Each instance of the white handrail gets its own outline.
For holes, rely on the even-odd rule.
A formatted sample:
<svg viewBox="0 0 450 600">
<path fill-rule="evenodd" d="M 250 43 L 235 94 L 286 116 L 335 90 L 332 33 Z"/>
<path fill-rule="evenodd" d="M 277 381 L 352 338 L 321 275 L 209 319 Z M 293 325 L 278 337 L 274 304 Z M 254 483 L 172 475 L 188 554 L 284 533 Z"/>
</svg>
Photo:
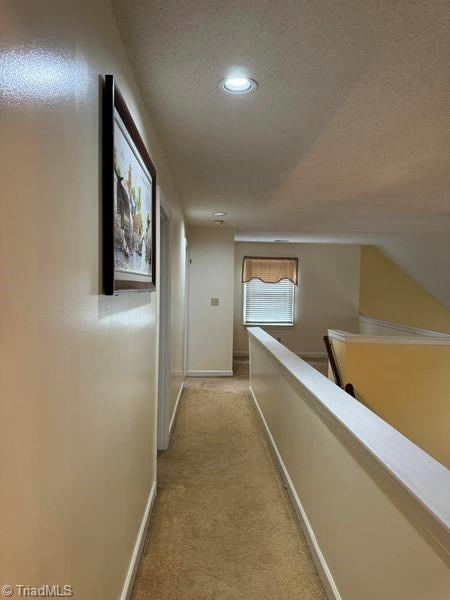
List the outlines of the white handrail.
<svg viewBox="0 0 450 600">
<path fill-rule="evenodd" d="M 289 374 L 317 400 L 320 408 L 338 424 L 344 428 L 402 487 L 415 502 L 422 514 L 420 520 L 446 550 L 450 551 L 450 473 L 444 466 L 367 408 L 347 394 L 324 376 L 260 328 L 248 328 L 249 334 L 271 354 Z"/>
<path fill-rule="evenodd" d="M 328 332 L 328 336 L 333 339 L 349 343 L 362 343 L 385 344 L 416 345 L 450 346 L 450 335 L 443 334 L 439 336 L 423 336 L 418 335 L 402 336 L 394 336 L 367 334 L 354 333 L 342 330 L 330 330 Z"/>
<path fill-rule="evenodd" d="M 419 328 L 411 326 L 399 324 L 372 318 L 361 314 L 358 315 L 359 323 L 370 325 L 400 332 L 409 336 L 442 337 L 448 337 L 450 334 L 443 332 L 434 330 Z"/>
</svg>

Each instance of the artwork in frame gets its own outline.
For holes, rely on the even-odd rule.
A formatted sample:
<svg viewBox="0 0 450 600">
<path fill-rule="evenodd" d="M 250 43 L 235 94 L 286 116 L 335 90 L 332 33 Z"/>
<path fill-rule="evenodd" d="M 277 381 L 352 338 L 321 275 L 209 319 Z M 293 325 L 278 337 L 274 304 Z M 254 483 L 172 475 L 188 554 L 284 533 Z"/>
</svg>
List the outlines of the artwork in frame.
<svg viewBox="0 0 450 600">
<path fill-rule="evenodd" d="M 103 269 L 104 292 L 107 296 L 123 292 L 148 292 L 154 290 L 156 285 L 156 243 L 156 171 L 147 150 L 122 96 L 112 75 L 105 75 L 103 98 Z"/>
</svg>

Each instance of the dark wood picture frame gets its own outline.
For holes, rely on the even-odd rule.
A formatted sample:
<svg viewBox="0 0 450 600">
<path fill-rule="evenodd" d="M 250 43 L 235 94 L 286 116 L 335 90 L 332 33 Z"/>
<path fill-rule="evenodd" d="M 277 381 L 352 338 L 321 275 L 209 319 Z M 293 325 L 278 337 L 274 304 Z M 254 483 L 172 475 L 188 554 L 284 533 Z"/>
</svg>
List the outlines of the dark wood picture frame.
<svg viewBox="0 0 450 600">
<path fill-rule="evenodd" d="M 155 290 L 156 286 L 156 170 L 121 93 L 116 84 L 113 75 L 106 75 L 104 81 L 102 115 L 102 153 L 103 213 L 103 276 L 104 294 L 111 295 L 126 292 L 150 292 Z M 151 221 L 146 233 L 150 230 L 151 240 L 151 248 L 145 247 L 144 252 L 151 252 L 150 259 L 150 275 L 144 275 L 139 273 L 116 268 L 116 246 L 115 229 L 116 225 L 115 204 L 115 196 L 117 186 L 114 159 L 116 114 L 120 120 L 139 155 L 130 147 L 136 157 L 145 167 L 151 179 Z M 134 230 L 128 225 L 129 235 L 134 237 Z"/>
</svg>

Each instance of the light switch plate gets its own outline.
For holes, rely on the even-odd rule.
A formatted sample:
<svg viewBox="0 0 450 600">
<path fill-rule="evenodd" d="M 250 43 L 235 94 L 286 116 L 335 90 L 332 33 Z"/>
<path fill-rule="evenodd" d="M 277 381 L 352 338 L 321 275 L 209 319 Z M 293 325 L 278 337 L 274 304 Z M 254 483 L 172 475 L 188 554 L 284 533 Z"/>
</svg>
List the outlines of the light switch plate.
<svg viewBox="0 0 450 600">
<path fill-rule="evenodd" d="M 214 297 L 212 298 L 211 299 L 211 306 L 219 306 L 219 298 Z"/>
</svg>

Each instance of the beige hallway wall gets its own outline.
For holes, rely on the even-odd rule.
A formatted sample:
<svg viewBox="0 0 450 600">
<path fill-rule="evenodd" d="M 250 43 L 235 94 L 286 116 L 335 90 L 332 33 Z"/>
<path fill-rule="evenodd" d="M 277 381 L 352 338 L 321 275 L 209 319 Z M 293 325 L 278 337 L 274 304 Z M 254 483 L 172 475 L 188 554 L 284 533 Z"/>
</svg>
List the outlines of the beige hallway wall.
<svg viewBox="0 0 450 600">
<path fill-rule="evenodd" d="M 296 290 L 296 308 L 295 323 L 293 327 L 264 327 L 273 337 L 280 338 L 282 343 L 295 353 L 325 353 L 322 338 L 328 328 L 356 330 L 358 323 L 360 249 L 359 245 L 325 244 L 290 244 L 236 242 L 235 248 L 234 293 L 234 352 L 248 352 L 248 338 L 246 328 L 242 324 L 242 285 L 241 278 L 243 256 L 289 256 L 298 257 L 299 265 L 299 284 Z"/>
<path fill-rule="evenodd" d="M 189 285 L 188 360 L 188 374 L 192 375 L 201 373 L 206 376 L 213 373 L 232 374 L 233 317 L 233 284 L 234 262 L 234 231 L 229 229 L 189 227 L 188 232 L 189 256 Z M 211 306 L 211 298 L 219 298 L 219 306 Z"/>
<path fill-rule="evenodd" d="M 100 74 L 114 73 L 157 167 L 158 180 L 173 208 L 179 238 L 183 224 L 172 183 L 149 123 L 120 40 L 108 0 L 21 0 L 2 0 L 0 24 L 0 67 L 2 203 L 0 242 L 2 293 L 0 300 L 0 425 L 2 486 L 0 496 L 0 568 L 2 584 L 71 584 L 76 600 L 119 598 L 144 510 L 155 478 L 155 389 L 156 293 L 104 297 L 101 292 L 99 100 Z M 179 325 L 181 300 L 176 302 L 171 319 Z M 183 364 L 178 348 L 174 364 Z"/>
<path fill-rule="evenodd" d="M 342 600 L 443 600 L 450 585 L 449 557 L 444 545 L 449 543 L 445 523 L 449 521 L 446 497 L 448 483 L 446 469 L 417 448 L 302 361 L 297 361 L 282 347 L 260 335 L 250 339 L 251 347 L 250 380 L 252 390 L 289 476 L 288 485 L 293 487 L 309 532 L 314 535 L 314 545 L 320 552 Z"/>
</svg>

